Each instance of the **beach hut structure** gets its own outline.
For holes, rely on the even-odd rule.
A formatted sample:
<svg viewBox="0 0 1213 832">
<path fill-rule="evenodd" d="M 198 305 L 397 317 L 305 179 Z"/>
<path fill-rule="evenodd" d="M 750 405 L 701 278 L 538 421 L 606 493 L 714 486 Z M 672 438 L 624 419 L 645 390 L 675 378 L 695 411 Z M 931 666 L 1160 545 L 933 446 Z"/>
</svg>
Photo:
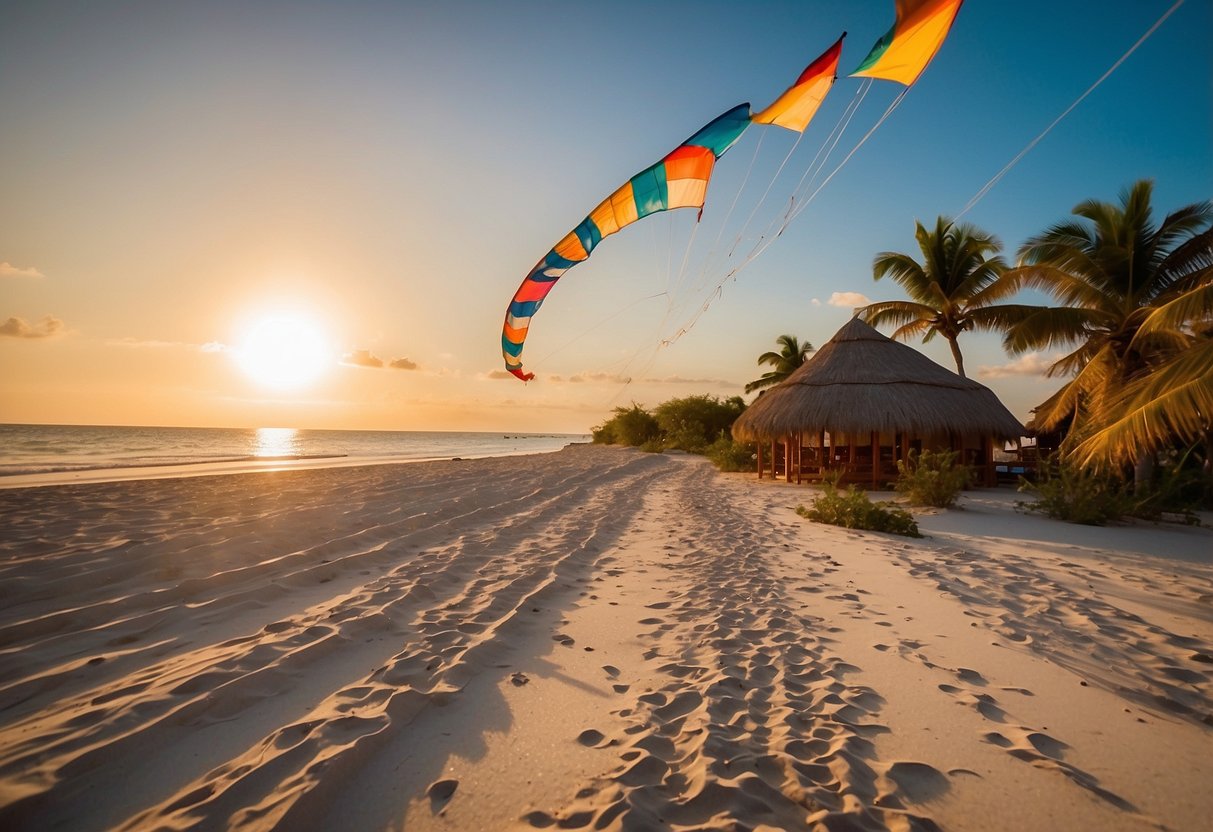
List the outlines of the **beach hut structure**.
<svg viewBox="0 0 1213 832">
<path fill-rule="evenodd" d="M 735 439 L 758 443 L 757 475 L 783 476 L 789 482 L 813 481 L 839 471 L 844 482 L 860 483 L 878 489 L 897 478 L 897 461 L 908 459 L 910 451 L 946 449 L 960 452 L 961 461 L 973 467 L 980 483 L 995 484 L 993 453 L 1003 440 L 1018 440 L 1024 429 L 992 391 L 937 364 L 913 348 L 889 338 L 855 316 L 785 381 L 762 394 L 735 422 L 732 431 Z"/>
</svg>

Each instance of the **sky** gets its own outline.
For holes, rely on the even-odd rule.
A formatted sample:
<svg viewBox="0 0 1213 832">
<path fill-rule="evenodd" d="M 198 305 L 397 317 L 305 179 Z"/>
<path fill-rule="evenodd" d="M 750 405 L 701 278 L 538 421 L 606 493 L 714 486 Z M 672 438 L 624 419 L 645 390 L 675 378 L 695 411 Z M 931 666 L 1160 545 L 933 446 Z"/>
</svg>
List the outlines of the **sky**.
<svg viewBox="0 0 1213 832">
<path fill-rule="evenodd" d="M 755 361 L 783 332 L 823 345 L 865 300 L 903 299 L 895 283 L 872 280 L 872 258 L 883 250 L 917 253 L 913 223 L 957 214 L 992 177 L 1107 70 L 1172 4 L 1173 0 L 967 0 L 942 50 L 888 118 L 808 202 L 804 202 L 895 101 L 901 86 L 846 77 L 894 21 L 891 0 L 760 2 L 620 2 L 74 3 L 0 3 L 0 422 L 425 430 L 585 432 L 617 407 L 701 393 L 732 397 L 765 371 Z M 999 237 L 1008 256 L 1088 197 L 1112 201 L 1136 179 L 1153 178 L 1159 214 L 1213 196 L 1213 0 L 1189 0 L 963 217 Z M 526 385 L 502 373 L 500 326 L 509 299 L 530 268 L 604 197 L 720 113 L 744 101 L 763 108 L 844 31 L 848 31 L 836 85 L 802 139 L 777 127 L 752 126 L 717 164 L 701 221 L 690 208 L 651 216 L 611 238 L 561 280 L 533 321 L 523 358 L 538 378 Z M 966 333 L 960 339 L 968 375 L 988 385 L 1021 420 L 1062 383 L 1041 375 L 1053 355 L 1008 356 L 997 335 Z M 275 324 L 303 333 L 308 358 L 265 355 Z M 951 368 L 946 342 L 913 345 Z M 790 204 L 799 213 L 772 241 Z"/>
</svg>

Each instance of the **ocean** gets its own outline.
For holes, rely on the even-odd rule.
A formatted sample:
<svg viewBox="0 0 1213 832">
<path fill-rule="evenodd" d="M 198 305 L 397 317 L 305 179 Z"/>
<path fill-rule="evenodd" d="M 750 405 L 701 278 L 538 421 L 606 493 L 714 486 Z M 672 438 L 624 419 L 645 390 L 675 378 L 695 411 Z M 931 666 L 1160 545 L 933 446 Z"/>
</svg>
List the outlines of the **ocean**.
<svg viewBox="0 0 1213 832">
<path fill-rule="evenodd" d="M 271 428 L 249 429 L 111 426 L 0 424 L 0 479 L 28 475 L 61 475 L 63 482 L 82 478 L 69 475 L 84 472 L 111 472 L 137 474 L 132 470 L 186 466 L 200 473 L 207 469 L 239 470 L 316 465 L 501 456 L 556 451 L 570 443 L 589 441 L 589 435 L 482 432 L 354 431 Z"/>
</svg>

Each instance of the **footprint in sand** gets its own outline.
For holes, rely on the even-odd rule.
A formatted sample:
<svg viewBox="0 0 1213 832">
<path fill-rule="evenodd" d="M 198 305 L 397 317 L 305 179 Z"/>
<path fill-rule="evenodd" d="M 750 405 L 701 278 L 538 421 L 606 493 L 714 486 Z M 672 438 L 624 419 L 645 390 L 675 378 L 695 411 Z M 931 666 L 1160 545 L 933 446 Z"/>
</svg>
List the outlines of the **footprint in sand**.
<svg viewBox="0 0 1213 832">
<path fill-rule="evenodd" d="M 989 684 L 982 674 L 972 669 L 962 667 L 956 670 L 956 674 L 959 679 L 964 682 L 983 686 Z"/>
<path fill-rule="evenodd" d="M 914 762 L 896 762 L 889 768 L 887 775 L 897 785 L 899 794 L 909 801 L 918 803 L 930 801 L 946 793 L 951 787 L 947 776 L 933 767 L 924 763 Z"/>
<path fill-rule="evenodd" d="M 427 790 L 427 795 L 430 799 L 432 812 L 436 814 L 444 808 L 455 792 L 460 782 L 455 779 L 444 779 L 434 782 Z"/>
<path fill-rule="evenodd" d="M 602 666 L 602 670 L 611 678 L 616 678 L 620 675 L 620 671 L 618 668 L 611 665 Z"/>
<path fill-rule="evenodd" d="M 587 747 L 596 747 L 604 741 L 605 737 L 602 733 L 594 729 L 587 729 L 579 734 L 576 741 L 580 744 Z"/>
</svg>

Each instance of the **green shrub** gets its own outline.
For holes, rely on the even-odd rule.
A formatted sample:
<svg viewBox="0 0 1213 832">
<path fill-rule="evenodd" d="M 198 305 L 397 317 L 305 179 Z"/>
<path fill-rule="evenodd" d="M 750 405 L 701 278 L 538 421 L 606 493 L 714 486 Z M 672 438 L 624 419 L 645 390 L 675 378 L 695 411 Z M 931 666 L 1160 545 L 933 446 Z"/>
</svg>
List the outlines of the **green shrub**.
<svg viewBox="0 0 1213 832">
<path fill-rule="evenodd" d="M 654 438 L 645 441 L 637 447 L 642 451 L 648 453 L 662 453 L 665 449 L 665 444 L 661 438 Z"/>
<path fill-rule="evenodd" d="M 1046 463 L 1039 468 L 1037 482 L 1033 483 L 1021 478 L 1019 491 L 1033 494 L 1036 498 L 1035 502 L 1016 501 L 1020 510 L 1044 514 L 1055 519 L 1081 524 L 1101 526 L 1119 519 L 1132 511 L 1134 502 L 1126 484 L 1113 476 L 1094 473 L 1065 462 L 1059 465 Z"/>
<path fill-rule="evenodd" d="M 712 395 L 695 395 L 687 397 L 672 399 L 657 406 L 654 415 L 667 448 L 679 448 L 692 453 L 705 453 L 710 445 L 721 436 L 727 433 L 736 419 L 745 409 L 745 402 L 737 396 L 724 400 Z"/>
<path fill-rule="evenodd" d="M 754 455 L 756 450 L 754 443 L 739 442 L 722 435 L 714 442 L 706 448 L 705 454 L 721 471 L 730 472 L 752 471 L 755 467 Z"/>
<path fill-rule="evenodd" d="M 852 485 L 847 491 L 839 492 L 835 482 L 826 481 L 823 485 L 823 493 L 815 498 L 811 507 L 797 506 L 797 514 L 814 521 L 849 528 L 885 532 L 912 537 L 921 537 L 917 523 L 908 512 L 884 501 L 873 503 L 859 487 Z"/>
<path fill-rule="evenodd" d="M 653 415 L 634 402 L 631 407 L 616 407 L 613 416 L 602 424 L 592 429 L 593 441 L 608 444 L 625 444 L 631 446 L 640 446 L 650 440 L 658 438 L 660 431 L 657 421 Z"/>
<path fill-rule="evenodd" d="M 1185 452 L 1171 451 L 1161 454 L 1153 478 L 1140 493 L 1134 492 L 1133 505 L 1129 512 L 1132 516 L 1155 521 L 1163 519 L 1165 515 L 1190 525 L 1200 525 L 1200 520 L 1196 512 L 1209 505 L 1210 488 L 1213 482 L 1192 453 L 1193 448 Z"/>
<path fill-rule="evenodd" d="M 925 451 L 920 454 L 912 450 L 909 455 L 909 465 L 899 459 L 897 463 L 899 475 L 895 485 L 896 490 L 906 496 L 911 504 L 947 508 L 954 504 L 961 491 L 969 485 L 971 473 L 966 466 L 956 464 L 959 454 L 953 451 Z"/>
</svg>

